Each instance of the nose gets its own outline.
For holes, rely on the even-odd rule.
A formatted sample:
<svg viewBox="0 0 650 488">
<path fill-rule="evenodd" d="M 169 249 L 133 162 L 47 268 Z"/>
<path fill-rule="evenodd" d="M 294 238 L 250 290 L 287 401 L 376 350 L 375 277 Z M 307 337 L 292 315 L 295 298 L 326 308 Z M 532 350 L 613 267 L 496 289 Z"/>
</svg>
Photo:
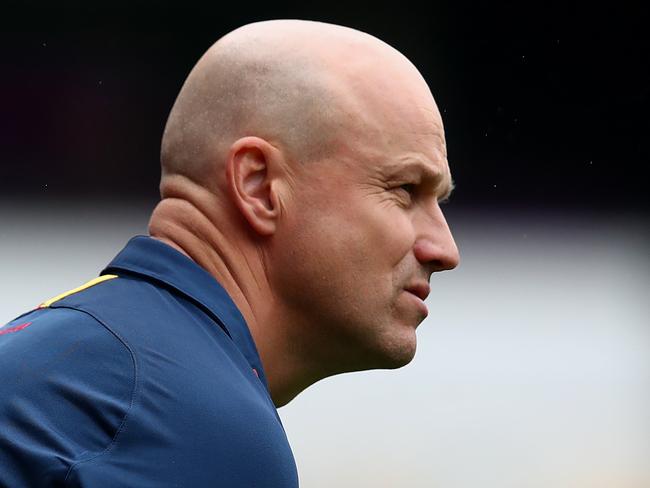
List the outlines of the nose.
<svg viewBox="0 0 650 488">
<path fill-rule="evenodd" d="M 417 231 L 417 236 L 414 246 L 414 253 L 416 258 L 421 264 L 435 272 L 439 271 L 450 270 L 458 266 L 460 260 L 459 251 L 447 222 L 437 202 L 434 211 L 428 213 L 420 222 Z"/>
</svg>

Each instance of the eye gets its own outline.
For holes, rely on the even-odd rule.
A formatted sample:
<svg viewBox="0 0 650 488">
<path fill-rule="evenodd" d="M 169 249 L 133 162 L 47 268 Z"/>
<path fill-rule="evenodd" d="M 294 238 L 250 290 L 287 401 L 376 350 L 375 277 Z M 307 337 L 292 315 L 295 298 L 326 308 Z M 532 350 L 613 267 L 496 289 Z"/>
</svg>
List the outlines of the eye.
<svg viewBox="0 0 650 488">
<path fill-rule="evenodd" d="M 410 204 L 414 197 L 417 190 L 417 185 L 412 183 L 407 183 L 394 187 L 392 190 L 399 196 L 400 200 L 403 200 L 403 203 Z"/>
<path fill-rule="evenodd" d="M 399 186 L 399 188 L 405 191 L 410 195 L 412 195 L 414 194 L 416 189 L 416 185 L 411 183 L 407 183 L 409 184 L 404 184 Z"/>
</svg>

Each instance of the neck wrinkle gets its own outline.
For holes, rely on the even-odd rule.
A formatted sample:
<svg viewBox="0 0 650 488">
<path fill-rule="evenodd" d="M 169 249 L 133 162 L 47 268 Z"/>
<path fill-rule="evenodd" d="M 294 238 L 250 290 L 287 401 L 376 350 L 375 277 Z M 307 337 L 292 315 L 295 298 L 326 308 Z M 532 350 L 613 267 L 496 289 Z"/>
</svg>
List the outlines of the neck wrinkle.
<svg viewBox="0 0 650 488">
<path fill-rule="evenodd" d="M 255 332 L 258 328 L 258 314 L 254 313 L 255 308 L 254 304 L 255 298 L 264 296 L 262 285 L 266 280 L 260 280 L 256 273 L 255 264 L 250 262 L 242 246 L 232 245 L 233 238 L 227 238 L 225 234 L 234 235 L 235 230 L 224 229 L 214 223 L 226 221 L 219 210 L 219 204 L 214 202 L 215 198 L 204 189 L 192 189 L 192 194 L 196 196 L 191 200 L 178 193 L 162 199 L 154 210 L 149 223 L 149 232 L 152 237 L 164 242 L 187 256 L 204 269 L 221 284 L 240 310 L 255 340 Z M 207 204 L 199 205 L 202 199 L 208 200 Z M 205 211 L 200 207 L 211 209 L 211 212 Z M 261 264 L 259 272 L 263 272 Z"/>
</svg>

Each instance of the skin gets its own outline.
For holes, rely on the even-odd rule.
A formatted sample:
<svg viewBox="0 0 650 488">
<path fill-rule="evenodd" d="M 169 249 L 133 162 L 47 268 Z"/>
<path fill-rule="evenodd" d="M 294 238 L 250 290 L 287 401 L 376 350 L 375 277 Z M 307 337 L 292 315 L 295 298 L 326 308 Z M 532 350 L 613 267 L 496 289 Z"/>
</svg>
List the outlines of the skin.
<svg viewBox="0 0 650 488">
<path fill-rule="evenodd" d="M 442 120 L 428 86 L 414 66 L 398 51 L 368 34 L 338 26 L 314 22 L 285 20 L 253 23 L 229 33 L 211 47 L 192 70 L 170 114 L 162 142 L 161 201 L 152 214 L 149 233 L 184 253 L 214 276 L 230 295 L 246 319 L 261 357 L 274 403 L 281 407 L 314 382 L 334 374 L 365 369 L 401 367 L 411 361 L 416 351 L 416 328 L 428 313 L 423 301 L 431 274 L 456 267 L 459 253 L 439 205 L 452 191 Z"/>
</svg>

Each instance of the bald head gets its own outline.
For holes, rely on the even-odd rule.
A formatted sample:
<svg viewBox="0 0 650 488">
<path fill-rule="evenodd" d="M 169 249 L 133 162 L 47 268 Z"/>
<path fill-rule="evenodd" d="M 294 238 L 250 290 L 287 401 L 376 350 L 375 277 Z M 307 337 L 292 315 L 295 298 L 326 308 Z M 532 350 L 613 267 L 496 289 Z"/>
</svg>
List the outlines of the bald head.
<svg viewBox="0 0 650 488">
<path fill-rule="evenodd" d="M 235 30 L 220 39 L 203 55 L 188 77 L 172 109 L 163 136 L 161 155 L 164 182 L 167 176 L 180 174 L 206 187 L 218 178 L 229 148 L 234 141 L 244 136 L 257 136 L 280 148 L 294 163 L 321 159 L 345 146 L 354 131 L 373 132 L 374 107 L 384 104 L 384 111 L 393 98 L 400 97 L 397 107 L 409 103 L 410 96 L 431 97 L 427 87 L 418 72 L 403 55 L 377 38 L 349 28 L 316 22 L 292 20 L 278 20 L 250 24 Z M 402 85 L 401 93 L 386 88 L 388 84 Z"/>
</svg>

